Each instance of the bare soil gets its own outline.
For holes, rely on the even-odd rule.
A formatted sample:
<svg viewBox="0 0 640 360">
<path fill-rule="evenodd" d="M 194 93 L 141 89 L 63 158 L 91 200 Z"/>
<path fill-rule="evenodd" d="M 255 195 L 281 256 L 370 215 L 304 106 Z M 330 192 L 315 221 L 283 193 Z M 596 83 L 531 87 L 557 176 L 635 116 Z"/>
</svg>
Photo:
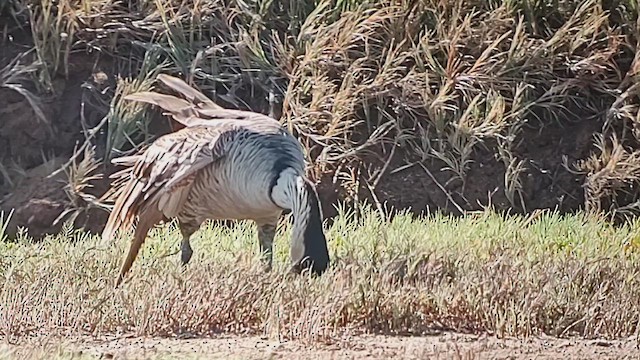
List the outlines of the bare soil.
<svg viewBox="0 0 640 360">
<path fill-rule="evenodd" d="M 336 359 L 510 359 L 640 359 L 640 352 L 637 341 L 633 339 L 613 341 L 598 340 L 561 339 L 546 337 L 540 337 L 525 339 L 501 339 L 485 335 L 468 335 L 452 333 L 442 333 L 431 336 L 409 337 L 373 335 L 346 336 L 342 339 L 328 343 L 305 343 L 294 341 L 276 341 L 257 336 L 220 335 L 207 338 L 173 338 L 107 337 L 100 339 L 76 337 L 59 339 L 51 338 L 38 338 L 16 345 L 0 344 L 0 354 L 9 354 L 23 358 L 36 357 L 39 349 L 53 351 L 79 357 L 84 356 L 106 359 L 206 358 L 211 359 L 307 359 L 315 358 Z"/>
</svg>

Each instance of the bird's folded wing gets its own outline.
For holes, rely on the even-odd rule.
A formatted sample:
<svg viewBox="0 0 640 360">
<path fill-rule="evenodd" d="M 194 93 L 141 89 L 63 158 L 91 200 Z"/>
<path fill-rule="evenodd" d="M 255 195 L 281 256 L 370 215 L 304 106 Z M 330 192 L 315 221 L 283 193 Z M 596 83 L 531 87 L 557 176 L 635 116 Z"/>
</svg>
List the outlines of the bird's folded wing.
<svg viewBox="0 0 640 360">
<path fill-rule="evenodd" d="M 109 240 L 117 229 L 127 230 L 133 223 L 135 215 L 142 216 L 148 207 L 155 207 L 165 216 L 169 218 L 176 216 L 185 200 L 195 177 L 200 169 L 223 157 L 230 139 L 234 133 L 234 129 L 228 126 L 209 127 L 202 126 L 188 128 L 164 136 L 158 139 L 141 154 L 136 163 L 130 169 L 130 177 L 119 194 L 102 236 Z"/>
<path fill-rule="evenodd" d="M 216 160 L 224 156 L 225 148 L 225 140 L 230 134 L 228 127 L 194 127 L 189 130 L 167 135 L 159 139 L 148 149 L 133 169 L 133 176 L 144 181 L 145 185 L 142 189 L 145 199 L 165 194 L 169 195 L 178 188 L 190 185 L 196 172 Z"/>
</svg>

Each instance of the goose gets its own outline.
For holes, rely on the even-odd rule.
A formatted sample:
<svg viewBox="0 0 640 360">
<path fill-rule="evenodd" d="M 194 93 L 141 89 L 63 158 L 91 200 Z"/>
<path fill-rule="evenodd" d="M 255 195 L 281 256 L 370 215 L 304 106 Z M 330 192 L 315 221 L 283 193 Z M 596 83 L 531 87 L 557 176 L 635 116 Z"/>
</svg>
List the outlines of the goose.
<svg viewBox="0 0 640 360">
<path fill-rule="evenodd" d="M 305 175 L 305 167 L 302 145 L 279 121 L 260 113 L 222 108 L 180 79 L 161 73 L 157 79 L 185 98 L 181 98 L 152 91 L 139 92 L 126 96 L 124 100 L 137 101 L 158 106 L 180 124 L 177 130 L 157 138 L 146 148 L 135 154 L 112 159 L 112 163 L 126 167 L 110 176 L 113 180 L 110 190 L 115 202 L 102 234 L 103 241 L 111 241 L 117 231 L 125 232 L 135 226 L 133 237 L 116 282 L 118 288 L 131 267 L 150 229 L 161 222 L 176 218 L 182 237 L 180 248 L 182 265 L 186 265 L 192 257 L 190 238 L 206 220 L 253 220 L 257 226 L 257 234 L 263 267 L 266 272 L 271 270 L 276 226 L 281 214 L 290 212 L 293 218 L 290 246 L 290 271 L 300 273 L 306 269 L 319 276 L 328 268 L 330 261 L 326 237 L 323 230 L 320 199 L 314 185 Z"/>
</svg>

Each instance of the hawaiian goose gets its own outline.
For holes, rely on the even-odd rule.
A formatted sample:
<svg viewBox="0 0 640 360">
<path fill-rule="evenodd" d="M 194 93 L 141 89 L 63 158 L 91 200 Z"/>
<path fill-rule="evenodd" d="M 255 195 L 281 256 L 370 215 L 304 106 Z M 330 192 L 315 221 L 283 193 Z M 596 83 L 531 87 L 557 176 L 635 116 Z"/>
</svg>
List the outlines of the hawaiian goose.
<svg viewBox="0 0 640 360">
<path fill-rule="evenodd" d="M 304 177 L 304 163 L 301 145 L 278 121 L 262 114 L 244 111 L 223 109 L 179 79 L 161 74 L 159 80 L 188 99 L 152 92 L 141 92 L 128 96 L 124 99 L 145 102 L 159 106 L 185 127 L 175 132 L 162 136 L 138 154 L 114 159 L 112 163 L 129 166 L 111 177 L 120 179 L 111 186 L 117 198 L 102 235 L 105 241 L 111 240 L 117 230 L 126 231 L 137 221 L 134 237 L 116 283 L 117 288 L 131 267 L 150 228 L 162 221 L 177 217 L 182 235 L 181 252 L 182 264 L 188 263 L 193 253 L 189 239 L 206 219 L 251 219 L 257 223 L 259 244 L 266 271 L 272 268 L 272 245 L 278 220 L 283 211 L 291 211 L 294 218 L 290 250 L 293 271 L 299 272 L 306 268 L 319 275 L 329 266 L 329 255 L 323 230 L 320 203 L 315 187 Z"/>
</svg>

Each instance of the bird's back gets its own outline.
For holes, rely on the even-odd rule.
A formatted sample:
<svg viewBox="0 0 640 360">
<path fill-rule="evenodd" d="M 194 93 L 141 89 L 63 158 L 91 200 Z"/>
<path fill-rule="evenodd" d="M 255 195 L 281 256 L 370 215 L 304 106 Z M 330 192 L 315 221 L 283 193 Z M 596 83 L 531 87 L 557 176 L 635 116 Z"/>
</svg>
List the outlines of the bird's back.
<svg viewBox="0 0 640 360">
<path fill-rule="evenodd" d="M 181 215 L 219 219 L 254 219 L 264 217 L 271 217 L 282 210 L 271 197 L 271 192 L 282 172 L 288 169 L 300 175 L 304 174 L 304 161 L 302 149 L 296 139 L 275 120 L 253 119 L 251 120 L 232 120 L 216 121 L 204 126 L 225 128 L 218 141 L 224 141 L 225 150 L 222 158 L 201 169 L 197 174 Z M 199 125 L 181 130 L 185 132 L 199 131 Z"/>
</svg>

